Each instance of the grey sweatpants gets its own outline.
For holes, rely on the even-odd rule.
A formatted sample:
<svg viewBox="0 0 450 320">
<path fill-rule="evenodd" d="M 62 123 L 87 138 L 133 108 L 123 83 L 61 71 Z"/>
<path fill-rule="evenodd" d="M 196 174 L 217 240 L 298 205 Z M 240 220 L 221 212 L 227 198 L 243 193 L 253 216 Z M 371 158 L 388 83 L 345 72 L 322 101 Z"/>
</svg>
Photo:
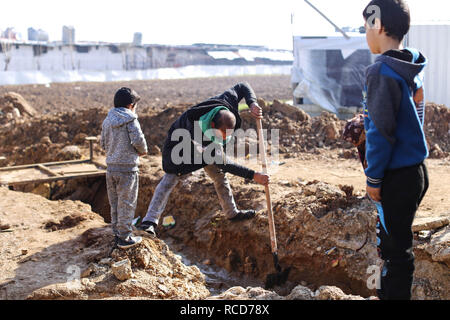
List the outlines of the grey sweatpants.
<svg viewBox="0 0 450 320">
<path fill-rule="evenodd" d="M 183 177 L 178 176 L 175 174 L 170 174 L 166 173 L 156 188 L 148 209 L 147 213 L 143 220 L 144 221 L 149 221 L 158 224 L 160 218 L 167 204 L 170 194 L 174 188 Z M 237 215 L 238 211 L 229 182 L 224 173 L 215 165 L 209 165 L 203 168 L 212 180 L 213 180 L 216 192 L 218 196 L 220 204 L 227 218 L 231 218 Z"/>
<path fill-rule="evenodd" d="M 106 180 L 107 190 L 111 211 L 111 224 L 114 234 L 120 238 L 124 239 L 131 235 L 132 229 L 132 221 L 134 217 L 137 202 L 139 181 L 139 176 L 138 172 L 106 172 Z"/>
</svg>

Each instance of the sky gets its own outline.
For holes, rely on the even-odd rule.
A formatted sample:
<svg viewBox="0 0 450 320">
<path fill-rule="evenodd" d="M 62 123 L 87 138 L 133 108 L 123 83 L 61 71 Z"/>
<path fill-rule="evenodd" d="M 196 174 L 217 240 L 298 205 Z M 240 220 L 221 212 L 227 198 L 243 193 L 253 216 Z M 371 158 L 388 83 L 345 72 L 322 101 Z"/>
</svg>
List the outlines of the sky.
<svg viewBox="0 0 450 320">
<path fill-rule="evenodd" d="M 197 43 L 237 44 L 246 45 L 260 45 L 276 49 L 292 49 L 292 35 L 310 35 L 330 32 L 335 29 L 302 0 L 228 0 L 224 1 L 210 0 L 167 0 L 161 1 L 147 0 L 3 0 L 0 9 L 0 31 L 13 26 L 26 41 L 28 27 L 45 30 L 49 35 L 50 41 L 60 41 L 62 37 L 62 26 L 67 25 L 75 27 L 75 41 L 132 42 L 134 32 L 142 32 L 143 44 L 157 44 L 186 45 Z M 363 24 L 361 12 L 369 0 L 309 0 L 339 26 L 359 27 Z M 408 0 L 413 22 L 418 22 L 450 20 L 450 13 L 448 9 L 448 0 Z"/>
</svg>

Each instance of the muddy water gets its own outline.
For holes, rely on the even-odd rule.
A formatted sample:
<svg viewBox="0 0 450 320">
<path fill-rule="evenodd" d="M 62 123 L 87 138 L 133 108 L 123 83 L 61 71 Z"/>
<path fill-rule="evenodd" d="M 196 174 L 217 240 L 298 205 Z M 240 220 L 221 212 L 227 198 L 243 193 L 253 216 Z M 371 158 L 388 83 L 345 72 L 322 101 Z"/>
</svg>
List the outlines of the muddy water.
<svg viewBox="0 0 450 320">
<path fill-rule="evenodd" d="M 163 239 L 172 251 L 173 252 L 181 257 L 184 264 L 188 266 L 196 266 L 205 276 L 206 286 L 212 295 L 218 295 L 223 292 L 234 286 L 249 287 L 264 287 L 264 284 L 260 280 L 251 278 L 247 276 L 245 277 L 234 275 L 223 268 L 217 266 L 209 263 L 210 260 L 204 260 L 203 261 L 189 248 L 177 243 L 177 241 L 169 236 Z M 207 261 L 208 264 L 204 264 Z"/>
</svg>

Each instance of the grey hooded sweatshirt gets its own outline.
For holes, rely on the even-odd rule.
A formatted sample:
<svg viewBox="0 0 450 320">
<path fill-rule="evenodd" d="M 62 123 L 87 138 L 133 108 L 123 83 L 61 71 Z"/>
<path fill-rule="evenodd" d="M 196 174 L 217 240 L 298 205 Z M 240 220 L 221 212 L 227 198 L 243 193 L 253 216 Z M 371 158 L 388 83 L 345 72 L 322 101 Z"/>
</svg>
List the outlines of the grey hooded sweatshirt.
<svg viewBox="0 0 450 320">
<path fill-rule="evenodd" d="M 134 172 L 138 171 L 139 159 L 139 154 L 147 153 L 147 144 L 139 123 L 137 114 L 126 108 L 112 108 L 103 122 L 101 136 L 101 145 L 107 154 L 106 162 L 108 171 L 113 172 Z"/>
</svg>

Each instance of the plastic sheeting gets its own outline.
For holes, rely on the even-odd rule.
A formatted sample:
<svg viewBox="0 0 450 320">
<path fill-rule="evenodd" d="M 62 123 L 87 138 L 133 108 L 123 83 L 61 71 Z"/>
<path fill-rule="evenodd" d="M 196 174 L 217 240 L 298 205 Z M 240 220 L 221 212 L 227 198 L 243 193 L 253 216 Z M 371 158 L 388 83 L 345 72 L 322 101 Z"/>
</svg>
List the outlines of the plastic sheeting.
<svg viewBox="0 0 450 320">
<path fill-rule="evenodd" d="M 237 52 L 231 51 L 207 51 L 208 55 L 209 55 L 215 59 L 223 59 L 232 60 L 240 58 Z"/>
<path fill-rule="evenodd" d="M 428 59 L 428 63 L 425 69 L 425 80 L 426 101 L 442 104 L 450 107 L 450 92 L 449 88 L 450 76 L 450 61 L 449 57 L 450 45 L 450 22 L 446 24 L 442 24 L 412 25 L 406 39 L 406 46 L 412 47 L 421 51 Z"/>
<path fill-rule="evenodd" d="M 362 93 L 364 82 L 364 75 L 366 67 L 372 63 L 374 59 L 369 50 L 364 35 L 357 34 L 346 40 L 343 36 L 319 37 L 294 37 L 294 61 L 291 82 L 296 86 L 293 93 L 295 101 L 301 101 L 305 104 L 313 104 L 331 112 L 338 113 L 339 107 L 359 107 L 362 100 Z"/>
<path fill-rule="evenodd" d="M 0 85 L 27 84 L 45 84 L 55 82 L 74 82 L 79 81 L 86 82 L 93 81 L 97 82 L 110 81 L 124 81 L 137 80 L 160 79 L 173 79 L 194 78 L 218 76 L 260 75 L 265 75 L 278 74 L 287 75 L 291 74 L 291 65 L 258 65 L 236 66 L 215 66 L 189 66 L 177 68 L 168 68 L 128 71 L 83 71 L 81 70 L 69 71 L 8 71 L 4 72 L 0 71 Z"/>
<path fill-rule="evenodd" d="M 293 56 L 291 51 L 283 50 L 285 51 L 274 51 L 276 50 L 269 51 L 253 50 L 245 49 L 241 49 L 237 51 L 208 51 L 207 53 L 215 59 L 225 59 L 229 60 L 240 59 L 244 59 L 247 61 L 254 61 L 257 59 L 265 59 L 274 61 L 278 61 L 289 62 L 293 61 Z"/>
<path fill-rule="evenodd" d="M 248 61 L 255 61 L 255 59 L 266 59 L 274 61 L 293 61 L 293 57 L 292 52 L 288 51 L 264 51 L 258 50 L 240 49 L 239 51 L 239 55 Z"/>
</svg>

